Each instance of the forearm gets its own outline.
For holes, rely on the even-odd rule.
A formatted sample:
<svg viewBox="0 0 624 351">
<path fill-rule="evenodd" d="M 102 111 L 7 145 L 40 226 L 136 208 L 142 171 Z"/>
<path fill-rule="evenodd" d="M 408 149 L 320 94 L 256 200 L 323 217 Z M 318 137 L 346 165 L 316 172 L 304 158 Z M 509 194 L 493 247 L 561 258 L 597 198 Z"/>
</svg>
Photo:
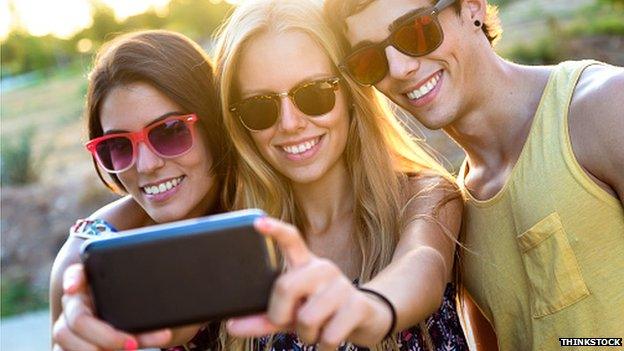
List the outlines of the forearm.
<svg viewBox="0 0 624 351">
<path fill-rule="evenodd" d="M 391 301 L 397 312 L 397 321 L 396 330 L 403 330 L 422 321 L 438 309 L 441 304 L 445 288 L 451 267 L 447 267 L 443 256 L 434 248 L 427 246 L 420 246 L 397 258 L 373 279 L 364 286 L 380 293 L 385 296 Z"/>
<path fill-rule="evenodd" d="M 80 246 L 84 240 L 76 237 L 70 236 L 59 251 L 54 261 L 50 276 L 50 288 L 49 295 L 51 326 L 53 326 L 55 321 L 58 319 L 62 311 L 62 304 L 61 300 L 63 293 L 62 282 L 65 269 L 71 265 L 80 261 L 79 254 L 79 250 Z"/>
</svg>

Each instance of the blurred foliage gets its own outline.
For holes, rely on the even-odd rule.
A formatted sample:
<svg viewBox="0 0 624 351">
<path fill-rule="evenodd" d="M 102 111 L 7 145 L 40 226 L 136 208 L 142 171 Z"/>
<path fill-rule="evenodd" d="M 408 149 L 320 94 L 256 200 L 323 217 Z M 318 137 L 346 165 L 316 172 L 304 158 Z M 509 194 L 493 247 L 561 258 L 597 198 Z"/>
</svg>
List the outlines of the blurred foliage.
<svg viewBox="0 0 624 351">
<path fill-rule="evenodd" d="M 0 143 L 0 183 L 2 186 L 9 185 L 18 185 L 27 184 L 36 180 L 35 161 L 33 156 L 32 143 L 34 132 L 34 128 L 30 127 L 25 129 L 17 135 L 12 137 L 4 136 Z"/>
<path fill-rule="evenodd" d="M 0 296 L 0 317 L 4 318 L 9 316 L 19 314 L 28 311 L 37 310 L 45 308 L 48 306 L 46 291 L 36 291 L 31 285 L 26 278 L 21 278 L 17 279 L 13 278 L 8 278 L 3 276 L 1 281 Z"/>
<path fill-rule="evenodd" d="M 36 70 L 46 72 L 58 67 L 63 67 L 77 60 L 87 61 L 101 44 L 111 39 L 118 34 L 141 29 L 168 29 L 180 32 L 199 42 L 205 42 L 221 22 L 223 18 L 232 6 L 224 2 L 217 4 L 204 0 L 172 0 L 164 10 L 158 11 L 151 9 L 144 13 L 129 17 L 122 22 L 116 21 L 113 9 L 97 0 L 92 0 L 92 24 L 89 28 L 85 28 L 68 39 L 60 39 L 50 35 L 41 37 L 32 36 L 20 28 L 15 28 L 0 45 L 2 66 L 1 71 L 2 77 L 17 75 Z M 79 42 L 86 39 L 89 44 L 82 52 L 78 50 Z"/>
<path fill-rule="evenodd" d="M 542 35 L 529 41 L 518 43 L 500 54 L 513 61 L 524 64 L 554 64 L 569 59 L 586 58 L 591 57 L 600 59 L 597 55 L 598 51 L 605 48 L 598 47 L 589 39 L 601 39 L 598 43 L 603 44 L 608 41 L 624 44 L 624 0 L 599 0 L 578 10 L 576 14 L 570 19 L 564 20 L 553 17 L 548 18 Z M 622 65 L 621 59 L 616 59 L 622 54 L 612 53 L 611 57 L 616 60 L 613 64 Z"/>
<path fill-rule="evenodd" d="M 551 17 L 547 18 L 547 35 L 544 36 L 530 42 L 525 42 L 515 45 L 504 54 L 504 56 L 516 62 L 524 64 L 555 64 L 566 58 L 563 52 L 563 46 L 560 38 L 563 34 L 557 18 Z"/>
<path fill-rule="evenodd" d="M 507 5 L 517 0 L 489 0 L 488 2 L 491 4 L 496 5 L 500 7 Z"/>
<path fill-rule="evenodd" d="M 624 0 L 601 0 L 593 4 L 582 9 L 579 14 L 571 24 L 566 33 L 573 36 L 594 35 L 615 35 L 624 36 Z"/>
</svg>

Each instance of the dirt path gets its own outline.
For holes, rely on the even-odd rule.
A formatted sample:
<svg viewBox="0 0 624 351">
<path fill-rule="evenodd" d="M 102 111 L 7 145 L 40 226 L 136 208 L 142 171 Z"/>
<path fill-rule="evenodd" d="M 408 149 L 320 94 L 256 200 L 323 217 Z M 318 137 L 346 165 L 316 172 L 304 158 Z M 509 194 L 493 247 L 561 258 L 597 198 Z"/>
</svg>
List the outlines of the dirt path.
<svg viewBox="0 0 624 351">
<path fill-rule="evenodd" d="M 49 314 L 47 310 L 6 318 L 0 319 L 0 350 L 15 351 L 40 351 L 50 349 Z"/>
</svg>

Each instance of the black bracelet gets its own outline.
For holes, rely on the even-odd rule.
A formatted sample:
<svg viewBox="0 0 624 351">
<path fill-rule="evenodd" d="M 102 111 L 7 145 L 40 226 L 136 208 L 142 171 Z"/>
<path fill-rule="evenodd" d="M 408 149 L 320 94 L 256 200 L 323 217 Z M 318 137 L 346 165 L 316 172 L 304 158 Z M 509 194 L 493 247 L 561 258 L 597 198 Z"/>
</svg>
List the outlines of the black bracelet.
<svg viewBox="0 0 624 351">
<path fill-rule="evenodd" d="M 380 293 L 376 291 L 358 286 L 357 289 L 363 292 L 371 294 L 379 298 L 383 302 L 387 305 L 391 312 L 391 324 L 389 330 L 385 336 L 384 335 L 384 339 L 391 337 L 396 327 L 397 320 L 397 316 L 396 311 L 393 305 L 385 296 Z"/>
</svg>

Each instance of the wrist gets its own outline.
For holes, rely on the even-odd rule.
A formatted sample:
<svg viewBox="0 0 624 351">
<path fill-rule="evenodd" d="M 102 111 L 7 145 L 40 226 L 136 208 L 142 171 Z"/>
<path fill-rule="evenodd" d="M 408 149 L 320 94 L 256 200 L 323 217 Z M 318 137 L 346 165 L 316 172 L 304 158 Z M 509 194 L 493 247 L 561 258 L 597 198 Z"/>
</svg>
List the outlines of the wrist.
<svg viewBox="0 0 624 351">
<path fill-rule="evenodd" d="M 375 337 L 379 342 L 392 336 L 395 331 L 397 320 L 396 311 L 392 303 L 383 295 L 377 291 L 362 287 L 358 287 L 358 289 L 373 301 L 372 308 L 373 306 L 373 318 L 371 318 L 371 325 L 376 337 Z"/>
</svg>

